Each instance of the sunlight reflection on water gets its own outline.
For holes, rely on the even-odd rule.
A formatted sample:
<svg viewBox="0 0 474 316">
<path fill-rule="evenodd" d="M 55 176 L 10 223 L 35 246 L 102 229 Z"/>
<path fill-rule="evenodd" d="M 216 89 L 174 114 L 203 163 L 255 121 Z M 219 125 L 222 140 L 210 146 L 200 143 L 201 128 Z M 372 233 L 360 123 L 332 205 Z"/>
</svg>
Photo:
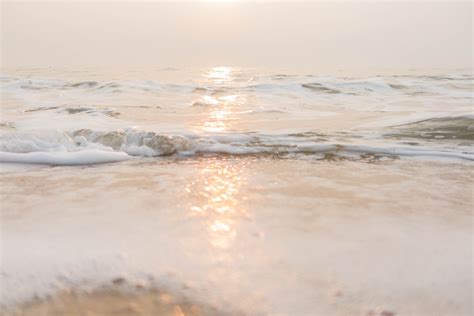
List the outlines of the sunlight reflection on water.
<svg viewBox="0 0 474 316">
<path fill-rule="evenodd" d="M 196 203 L 190 207 L 190 215 L 203 217 L 206 227 L 205 229 L 209 237 L 209 242 L 213 247 L 221 249 L 228 249 L 231 245 L 237 235 L 237 225 L 238 221 L 245 217 L 246 211 L 239 202 L 246 197 L 238 196 L 240 187 L 244 184 L 245 180 L 243 174 L 247 164 L 239 161 L 230 163 L 226 161 L 210 159 L 204 162 L 198 178 L 186 187 L 186 192 L 194 196 Z"/>
<path fill-rule="evenodd" d="M 213 67 L 209 72 L 204 75 L 205 77 L 210 79 L 214 84 L 219 84 L 226 83 L 232 80 L 232 75 L 233 69 L 230 67 Z"/>
</svg>

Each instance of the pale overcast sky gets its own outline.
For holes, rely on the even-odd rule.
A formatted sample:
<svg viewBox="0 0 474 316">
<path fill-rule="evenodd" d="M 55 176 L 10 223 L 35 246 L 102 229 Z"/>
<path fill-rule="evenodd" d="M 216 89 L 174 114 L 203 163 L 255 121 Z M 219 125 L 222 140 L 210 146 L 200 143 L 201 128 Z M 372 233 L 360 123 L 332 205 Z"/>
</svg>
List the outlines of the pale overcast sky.
<svg viewBox="0 0 474 316">
<path fill-rule="evenodd" d="M 352 1 L 345 3 L 339 1 L 325 2 L 316 1 L 303 3 L 294 1 L 265 2 L 228 1 L 191 1 L 186 3 L 166 2 L 116 2 L 110 1 L 76 2 L 2 2 L 1 10 L 2 30 L 2 67 L 8 67 L 155 66 L 212 66 L 216 65 L 253 66 L 352 68 L 465 68 L 472 66 L 472 2 L 413 2 L 373 2 Z"/>
</svg>

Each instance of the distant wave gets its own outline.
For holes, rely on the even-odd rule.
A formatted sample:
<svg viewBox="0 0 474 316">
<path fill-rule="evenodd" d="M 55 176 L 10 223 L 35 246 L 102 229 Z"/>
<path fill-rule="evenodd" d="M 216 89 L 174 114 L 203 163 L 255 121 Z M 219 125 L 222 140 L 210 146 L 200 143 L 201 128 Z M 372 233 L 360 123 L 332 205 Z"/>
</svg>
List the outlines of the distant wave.
<svg viewBox="0 0 474 316">
<path fill-rule="evenodd" d="M 82 113 L 94 115 L 101 114 L 112 117 L 116 117 L 120 115 L 120 112 L 107 108 L 100 108 L 80 106 L 52 106 L 48 107 L 36 107 L 25 110 L 26 113 L 35 112 L 48 111 L 55 110 L 58 112 L 70 114 L 72 115 Z"/>
<path fill-rule="evenodd" d="M 53 79 L 29 77 L 18 77 L 6 76 L 0 77 L 0 81 L 3 91 L 10 93 L 21 93 L 27 91 L 35 92 L 68 91 L 78 90 L 82 92 L 93 93 L 122 93 L 126 94 L 145 93 L 156 94 L 170 92 L 193 93 L 208 93 L 215 95 L 237 92 L 276 93 L 274 92 L 297 93 L 306 90 L 321 94 L 358 95 L 396 94 L 413 96 L 442 95 L 457 97 L 472 98 L 472 90 L 474 86 L 471 76 L 466 75 L 414 76 L 377 76 L 366 78 L 327 77 L 309 76 L 302 76 L 280 74 L 267 77 L 260 77 L 254 80 L 241 81 L 237 80 L 216 86 L 214 83 L 167 83 L 155 80 L 125 80 L 103 81 L 90 80 L 74 82 Z"/>
</svg>

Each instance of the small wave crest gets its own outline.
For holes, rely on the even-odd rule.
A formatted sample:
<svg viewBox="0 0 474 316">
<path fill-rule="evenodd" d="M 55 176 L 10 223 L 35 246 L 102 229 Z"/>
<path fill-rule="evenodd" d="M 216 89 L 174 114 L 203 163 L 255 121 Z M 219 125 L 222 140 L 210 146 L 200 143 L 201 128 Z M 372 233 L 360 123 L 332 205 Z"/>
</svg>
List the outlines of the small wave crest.
<svg viewBox="0 0 474 316">
<path fill-rule="evenodd" d="M 377 77 L 375 78 L 359 79 L 337 78 L 321 78 L 317 81 L 302 84 L 302 87 L 319 93 L 335 94 L 356 95 L 373 94 L 379 93 L 381 94 L 403 92 L 408 86 L 399 82 L 391 82 L 390 78 L 381 78 Z"/>
<path fill-rule="evenodd" d="M 463 116 L 449 117 L 432 118 L 396 126 L 391 127 L 397 131 L 389 133 L 389 136 L 414 138 L 433 139 L 447 139 L 474 140 L 474 116 L 470 115 Z"/>
<path fill-rule="evenodd" d="M 338 94 L 342 92 L 341 91 L 334 89 L 329 88 L 319 83 L 312 83 L 308 84 L 302 84 L 302 87 L 305 88 L 316 91 L 326 93 Z"/>
<path fill-rule="evenodd" d="M 62 106 L 37 107 L 26 109 L 25 111 L 26 113 L 46 111 L 55 110 L 60 113 L 64 113 L 72 115 L 82 113 L 92 115 L 98 115 L 102 114 L 111 117 L 116 117 L 120 115 L 120 112 L 114 110 L 109 108 L 98 108 L 90 106 L 69 106 L 66 105 Z"/>
</svg>

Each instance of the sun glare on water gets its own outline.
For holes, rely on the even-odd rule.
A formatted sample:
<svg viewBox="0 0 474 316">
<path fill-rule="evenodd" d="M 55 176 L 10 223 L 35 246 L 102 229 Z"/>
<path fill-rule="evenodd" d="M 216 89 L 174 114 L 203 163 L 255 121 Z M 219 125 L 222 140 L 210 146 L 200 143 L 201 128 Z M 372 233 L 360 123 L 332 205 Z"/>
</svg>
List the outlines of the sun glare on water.
<svg viewBox="0 0 474 316">
<path fill-rule="evenodd" d="M 202 129 L 209 132 L 224 132 L 228 127 L 227 125 L 233 113 L 233 109 L 237 106 L 238 95 L 219 92 L 220 90 L 224 89 L 235 79 L 233 73 L 236 70 L 231 67 L 213 67 L 203 74 L 204 78 L 206 78 L 210 90 L 215 92 L 210 91 L 207 95 L 200 96 L 196 102 L 199 103 L 211 106 L 207 109 L 207 116 L 202 124 Z"/>
<path fill-rule="evenodd" d="M 213 68 L 209 70 L 207 74 L 203 75 L 206 77 L 211 80 L 213 84 L 220 84 L 225 83 L 231 81 L 233 69 L 230 67 L 213 67 Z"/>
</svg>

